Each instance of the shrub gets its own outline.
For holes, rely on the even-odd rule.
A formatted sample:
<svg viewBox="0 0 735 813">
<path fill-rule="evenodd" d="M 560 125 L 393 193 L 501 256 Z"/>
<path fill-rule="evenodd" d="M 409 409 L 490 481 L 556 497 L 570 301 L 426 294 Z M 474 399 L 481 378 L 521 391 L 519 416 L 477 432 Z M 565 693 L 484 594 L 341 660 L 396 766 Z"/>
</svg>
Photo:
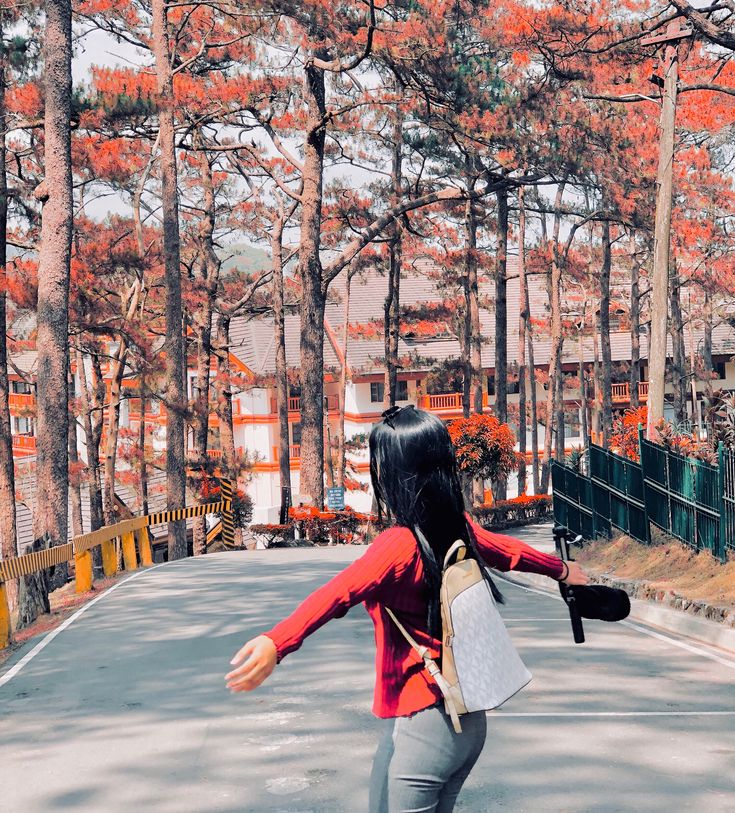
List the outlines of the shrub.
<svg viewBox="0 0 735 813">
<path fill-rule="evenodd" d="M 523 495 L 519 497 L 507 500 L 499 501 L 488 507 L 476 508 L 473 512 L 478 522 L 484 527 L 495 530 L 532 523 L 549 517 L 552 509 L 552 499 L 550 495 Z"/>
<path fill-rule="evenodd" d="M 495 416 L 488 414 L 478 414 L 467 417 L 449 422 L 448 428 L 455 450 L 459 471 L 469 477 L 495 480 L 504 478 L 517 467 L 517 462 L 514 450 L 515 444 L 515 436 L 507 424 L 501 424 Z"/>
</svg>

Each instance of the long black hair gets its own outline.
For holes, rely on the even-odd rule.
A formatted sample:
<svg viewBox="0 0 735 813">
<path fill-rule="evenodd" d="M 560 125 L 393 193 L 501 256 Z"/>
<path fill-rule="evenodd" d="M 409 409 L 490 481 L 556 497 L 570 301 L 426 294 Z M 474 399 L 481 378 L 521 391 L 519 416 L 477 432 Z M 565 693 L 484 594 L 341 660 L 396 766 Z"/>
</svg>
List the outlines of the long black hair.
<svg viewBox="0 0 735 813">
<path fill-rule="evenodd" d="M 424 576 L 428 605 L 427 623 L 430 634 L 440 638 L 441 625 L 439 596 L 443 563 L 446 553 L 456 539 L 462 539 L 467 545 L 470 556 L 478 561 L 496 600 L 502 604 L 503 598 L 490 577 L 479 554 L 473 532 L 466 519 L 464 501 L 453 447 L 448 430 L 439 418 L 428 412 L 409 406 L 387 410 L 382 421 L 373 428 L 369 440 L 371 481 L 379 513 L 391 515 L 396 524 L 411 529 L 416 537 L 424 568 Z"/>
</svg>

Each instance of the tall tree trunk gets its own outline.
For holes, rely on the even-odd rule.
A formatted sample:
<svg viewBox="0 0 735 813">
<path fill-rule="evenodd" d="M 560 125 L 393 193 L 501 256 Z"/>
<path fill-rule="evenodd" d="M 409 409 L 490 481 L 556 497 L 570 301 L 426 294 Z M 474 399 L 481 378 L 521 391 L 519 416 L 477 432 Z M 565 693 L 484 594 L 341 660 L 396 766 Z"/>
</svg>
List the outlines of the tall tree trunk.
<svg viewBox="0 0 735 813">
<path fill-rule="evenodd" d="M 69 414 L 68 437 L 69 473 L 70 495 L 72 523 L 72 532 L 75 537 L 83 533 L 81 486 L 81 467 L 79 459 L 77 443 L 76 402 L 74 376 L 70 371 L 68 384 L 69 388 Z"/>
<path fill-rule="evenodd" d="M 526 444 L 527 427 L 526 404 L 526 380 L 527 374 L 526 355 L 527 328 L 529 321 L 529 306 L 528 285 L 525 264 L 525 235 L 526 227 L 525 194 L 524 186 L 519 186 L 518 191 L 519 219 L 518 244 L 519 293 L 519 303 L 520 307 L 518 333 L 518 376 L 519 398 L 518 442 L 519 446 L 519 459 L 517 479 L 518 485 L 518 495 L 524 495 L 527 489 Z"/>
<path fill-rule="evenodd" d="M 473 371 L 473 335 L 474 329 L 473 310 L 478 312 L 477 293 L 476 245 L 477 235 L 477 223 L 471 198 L 465 202 L 464 230 L 464 272 L 462 278 L 464 297 L 464 312 L 463 335 L 461 346 L 463 377 L 463 390 L 462 397 L 464 417 L 469 417 L 473 407 L 473 393 L 479 372 Z M 474 189 L 475 179 L 472 175 L 469 157 L 466 157 L 465 183 L 470 193 Z"/>
<path fill-rule="evenodd" d="M 555 459 L 560 462 L 564 461 L 565 453 L 566 425 L 564 403 L 564 377 L 562 367 L 562 359 L 563 335 L 558 347 L 556 365 L 558 372 L 554 387 L 554 404 L 556 435 L 555 450 Z"/>
<path fill-rule="evenodd" d="M 180 243 L 178 213 L 174 110 L 173 78 L 168 38 L 167 6 L 164 0 L 152 0 L 152 48 L 155 60 L 158 103 L 160 150 L 160 171 L 162 187 L 163 233 L 166 298 L 166 462 L 167 476 L 167 506 L 169 510 L 184 507 L 186 500 L 186 483 L 185 460 L 186 453 L 185 414 L 187 399 L 184 370 L 185 362 L 180 267 Z M 185 557 L 187 553 L 186 526 L 185 521 L 169 522 L 168 539 L 168 560 Z"/>
<path fill-rule="evenodd" d="M 706 375 L 707 391 L 711 390 L 711 374 L 713 370 L 713 361 L 712 357 L 713 343 L 712 345 L 713 334 L 712 304 L 709 292 L 705 289 L 704 296 L 704 315 L 703 313 L 704 331 L 702 357 L 703 368 Z"/>
<path fill-rule="evenodd" d="M 202 258 L 199 275 L 196 281 L 199 292 L 199 305 L 193 315 L 193 321 L 197 352 L 197 389 L 194 400 L 194 442 L 197 466 L 201 478 L 205 477 L 208 470 L 208 442 L 210 403 L 210 375 L 212 356 L 212 319 L 219 278 L 220 263 L 214 248 L 214 234 L 216 223 L 216 206 L 211 164 L 205 150 L 200 150 L 199 155 L 200 176 L 203 192 L 203 213 L 198 236 Z M 206 528 L 205 517 L 195 519 L 193 527 L 193 549 L 195 555 L 206 553 Z"/>
<path fill-rule="evenodd" d="M 6 54 L 4 46 L 0 50 L 0 558 L 8 559 L 17 555 L 17 539 L 14 472 L 12 445 L 12 431 L 9 406 L 9 388 L 7 354 L 7 326 L 6 303 L 7 277 L 6 273 L 7 251 L 6 237 L 8 214 L 8 196 L 6 162 Z M 6 591 L 11 614 L 15 613 L 18 601 L 18 580 L 6 581 Z M 0 44 L 4 33 L 4 12 L 0 10 Z"/>
<path fill-rule="evenodd" d="M 593 334 L 592 338 L 593 346 L 593 362 L 594 396 L 593 417 L 592 415 L 593 430 L 596 444 L 601 444 L 602 438 L 602 409 L 601 409 L 603 397 L 602 392 L 602 366 L 600 362 L 600 355 L 598 342 L 598 338 L 600 331 L 600 317 L 601 309 L 598 309 L 596 317 L 596 330 Z"/>
<path fill-rule="evenodd" d="M 348 267 L 346 275 L 345 308 L 345 313 L 340 379 L 338 429 L 338 448 L 336 485 L 344 488 L 346 471 L 345 424 L 346 389 L 348 374 L 348 364 L 347 360 L 348 352 L 349 318 L 350 298 L 352 273 L 352 268 Z"/>
<path fill-rule="evenodd" d="M 141 353 L 140 362 L 139 387 L 140 405 L 140 420 L 138 430 L 138 443 L 140 458 L 140 475 L 139 492 L 142 515 L 148 514 L 148 483 L 146 453 L 146 400 L 147 396 L 146 377 L 146 366 L 148 362 L 145 353 Z M 153 166 L 160 142 L 160 130 L 151 149 L 151 156 L 141 176 L 133 198 L 133 215 L 137 249 L 139 257 L 142 263 L 146 255 L 143 226 L 141 215 L 141 204 L 145 186 Z M 141 280 L 141 299 L 145 288 L 145 283 Z"/>
<path fill-rule="evenodd" d="M 631 231 L 629 249 L 632 264 L 631 269 L 631 294 L 630 317 L 631 361 L 629 381 L 631 409 L 636 410 L 640 405 L 639 391 L 640 377 L 640 266 L 636 254 L 636 248 L 635 233 Z"/>
<path fill-rule="evenodd" d="M 117 451 L 120 423 L 120 411 L 122 395 L 122 385 L 128 357 L 128 346 L 126 336 L 120 333 L 118 347 L 111 365 L 110 388 L 110 398 L 107 407 L 107 431 L 105 444 L 104 487 L 103 507 L 106 524 L 113 524 L 118 521 L 115 494 L 115 483 Z M 136 280 L 127 295 L 127 304 L 125 310 L 124 318 L 127 324 L 133 319 L 138 308 L 141 289 L 140 281 Z"/>
<path fill-rule="evenodd" d="M 388 288 L 384 308 L 384 334 L 386 366 L 384 389 L 384 408 L 393 407 L 396 402 L 398 365 L 399 367 L 398 353 L 400 329 L 400 287 L 402 264 L 402 230 L 400 222 L 396 219 L 390 226 L 388 247 L 389 253 Z M 395 205 L 401 198 L 402 190 L 403 118 L 399 110 L 395 110 L 393 137 L 393 150 L 391 180 L 391 205 Z"/>
<path fill-rule="evenodd" d="M 502 189 L 497 192 L 498 212 L 497 233 L 498 245 L 495 274 L 495 415 L 501 423 L 505 423 L 507 418 L 507 281 L 508 213 L 508 194 L 507 189 Z"/>
<path fill-rule="evenodd" d="M 38 361 L 37 390 L 37 485 L 34 515 L 34 539 L 44 547 L 67 543 L 68 534 L 68 307 L 73 211 L 70 123 L 71 105 L 71 0 L 45 0 L 46 18 L 44 44 L 44 180 L 36 194 L 43 202 L 38 277 L 37 332 Z M 35 620 L 40 612 L 48 612 L 48 600 L 43 598 L 45 584 L 35 574 L 21 580 L 19 625 L 24 626 Z M 56 567 L 57 574 L 65 575 L 66 567 Z"/>
<path fill-rule="evenodd" d="M 552 261 L 549 289 L 551 332 L 551 344 L 548 375 L 549 379 L 546 401 L 546 430 L 544 446 L 543 468 L 540 485 L 542 493 L 547 493 L 549 485 L 554 416 L 555 389 L 557 385 L 561 386 L 559 363 L 562 340 L 561 305 L 560 299 L 562 275 L 562 260 L 559 248 L 559 235 L 561 215 L 560 211 L 565 187 L 565 182 L 558 185 L 555 203 Z M 561 432 L 563 438 L 563 426 Z"/>
<path fill-rule="evenodd" d="M 93 360 L 93 388 L 97 393 L 91 397 L 88 385 L 84 357 L 82 350 L 76 350 L 76 357 L 77 376 L 79 380 L 79 391 L 82 404 L 82 416 L 85 439 L 88 472 L 90 509 L 90 520 L 91 530 L 98 530 L 104 523 L 104 518 L 99 459 L 99 450 L 102 426 L 102 407 L 98 402 L 98 390 L 102 389 L 102 397 L 104 397 L 104 386 L 101 380 L 98 360 L 96 366 Z"/>
<path fill-rule="evenodd" d="M 527 341 L 528 353 L 529 385 L 531 404 L 531 438 L 532 472 L 534 494 L 538 494 L 540 490 L 539 440 L 538 435 L 538 419 L 537 386 L 533 333 L 530 320 L 531 316 L 529 307 L 529 316 Z"/>
<path fill-rule="evenodd" d="M 610 223 L 606 219 L 602 225 L 602 262 L 600 274 L 600 335 L 602 362 L 603 418 L 603 446 L 607 449 L 609 445 L 612 428 L 612 400 L 611 395 L 612 363 L 610 337 L 610 285 L 611 263 L 611 246 Z"/>
<path fill-rule="evenodd" d="M 305 70 L 304 99 L 306 110 L 306 137 L 304 142 L 303 181 L 298 271 L 302 287 L 300 348 L 302 375 L 300 491 L 314 506 L 321 509 L 324 501 L 324 376 L 323 350 L 326 291 L 323 286 L 323 273 L 320 255 L 320 233 L 321 229 L 326 108 L 324 71 L 307 62 Z"/>
<path fill-rule="evenodd" d="M 146 373 L 145 367 L 146 359 L 142 357 L 139 381 L 140 417 L 138 431 L 138 443 L 140 458 L 140 475 L 139 492 L 141 508 L 141 514 L 148 514 L 148 478 L 146 452 L 146 408 L 147 396 Z"/>
<path fill-rule="evenodd" d="M 215 388 L 216 394 L 216 411 L 220 433 L 220 440 L 222 452 L 222 470 L 231 481 L 233 486 L 233 490 L 237 490 L 240 469 L 237 459 L 234 438 L 231 373 L 229 358 L 229 341 L 230 317 L 225 313 L 220 313 L 218 321 L 213 346 L 216 362 Z M 234 543 L 238 548 L 242 543 L 241 529 L 235 526 L 234 533 Z"/>
<path fill-rule="evenodd" d="M 684 329 L 680 298 L 680 282 L 675 263 L 672 263 L 672 271 L 669 278 L 670 283 L 669 296 L 671 307 L 671 315 L 670 330 L 672 342 L 673 359 L 672 370 L 672 386 L 674 401 L 674 420 L 679 427 L 686 422 L 686 388 L 685 384 L 686 370 L 686 356 L 683 333 Z"/>
<path fill-rule="evenodd" d="M 288 400 L 289 394 L 285 336 L 285 306 L 282 238 L 285 219 L 282 217 L 274 223 L 270 238 L 273 267 L 275 348 L 276 399 L 279 431 L 279 471 L 281 495 L 280 516 L 282 520 L 286 521 L 286 494 L 291 495 L 290 454 L 290 443 L 288 413 Z"/>
</svg>

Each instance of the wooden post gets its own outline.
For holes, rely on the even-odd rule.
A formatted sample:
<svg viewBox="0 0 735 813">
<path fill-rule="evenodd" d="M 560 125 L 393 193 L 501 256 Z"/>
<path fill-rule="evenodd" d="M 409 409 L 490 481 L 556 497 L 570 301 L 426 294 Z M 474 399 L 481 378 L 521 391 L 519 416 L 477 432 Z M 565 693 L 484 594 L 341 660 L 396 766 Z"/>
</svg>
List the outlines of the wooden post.
<svg viewBox="0 0 735 813">
<path fill-rule="evenodd" d="M 114 541 L 113 540 L 109 540 L 101 543 L 101 549 L 103 569 L 104 574 L 107 578 L 114 576 L 117 571 L 117 558 Z"/>
<path fill-rule="evenodd" d="M 133 571 L 138 568 L 135 545 L 135 536 L 133 532 L 129 532 L 122 535 L 122 550 L 125 569 L 128 571 Z"/>
<path fill-rule="evenodd" d="M 672 205 L 673 165 L 678 72 L 678 41 L 692 34 L 690 29 L 683 28 L 678 18 L 669 23 L 664 34 L 654 36 L 641 40 L 641 44 L 651 44 L 666 43 L 663 64 L 663 85 L 657 185 L 653 268 L 651 286 L 651 325 L 649 349 L 649 383 L 647 436 L 650 441 L 655 439 L 655 424 L 663 418 L 668 314 L 668 285 L 670 250 L 670 232 Z"/>
<path fill-rule="evenodd" d="M 152 553 L 149 534 L 147 528 L 143 528 L 135 531 L 135 537 L 137 541 L 140 555 L 140 565 L 146 567 L 153 565 Z"/>
<path fill-rule="evenodd" d="M 91 551 L 88 550 L 81 553 L 75 554 L 75 571 L 76 593 L 82 593 L 87 592 L 92 588 L 93 580 L 93 567 Z"/>
<path fill-rule="evenodd" d="M 4 582 L 0 582 L 0 649 L 4 649 L 9 645 L 11 638 L 11 632 L 10 613 L 7 598 L 6 588 Z"/>
</svg>

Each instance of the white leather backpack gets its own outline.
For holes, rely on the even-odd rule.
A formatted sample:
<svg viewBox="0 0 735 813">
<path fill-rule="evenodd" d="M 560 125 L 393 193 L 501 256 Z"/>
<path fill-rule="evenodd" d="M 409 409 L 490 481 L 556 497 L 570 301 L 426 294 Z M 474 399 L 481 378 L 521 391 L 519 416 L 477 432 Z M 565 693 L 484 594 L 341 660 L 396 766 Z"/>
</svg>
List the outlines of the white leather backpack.
<svg viewBox="0 0 735 813">
<path fill-rule="evenodd" d="M 389 609 L 385 609 L 410 644 L 424 661 L 426 668 L 439 687 L 444 697 L 446 710 L 452 720 L 455 731 L 461 733 L 460 716 L 470 712 L 497 708 L 528 684 L 532 677 L 515 648 L 501 617 L 489 586 L 477 561 L 466 557 L 467 549 L 463 540 L 457 540 L 449 549 L 444 560 L 440 596 L 442 627 L 442 668 L 429 656 L 428 649 L 419 645 Z"/>
</svg>

